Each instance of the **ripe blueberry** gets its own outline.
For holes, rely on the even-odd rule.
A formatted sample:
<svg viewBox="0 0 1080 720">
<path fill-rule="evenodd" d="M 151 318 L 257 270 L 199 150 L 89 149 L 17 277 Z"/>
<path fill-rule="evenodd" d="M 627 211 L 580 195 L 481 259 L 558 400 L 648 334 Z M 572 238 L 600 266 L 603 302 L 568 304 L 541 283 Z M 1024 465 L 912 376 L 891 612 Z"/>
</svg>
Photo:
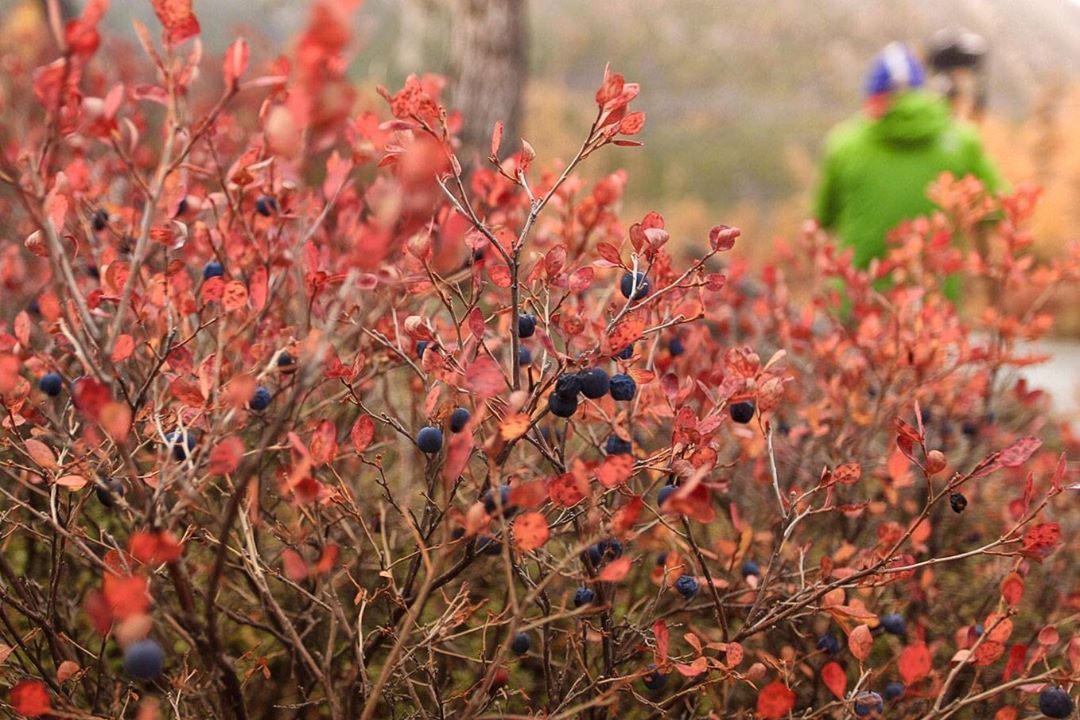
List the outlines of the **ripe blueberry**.
<svg viewBox="0 0 1080 720">
<path fill-rule="evenodd" d="M 499 496 L 498 500 L 505 518 L 511 518 L 517 511 L 517 507 L 510 503 L 510 496 L 511 490 L 509 485 L 501 485 L 499 488 Z M 490 515 L 494 516 L 498 510 L 494 490 L 490 489 L 485 492 L 482 500 L 484 505 L 485 511 Z"/>
<path fill-rule="evenodd" d="M 685 351 L 685 347 L 680 337 L 675 337 L 670 339 L 668 346 L 670 354 L 675 357 L 681 356 Z"/>
<path fill-rule="evenodd" d="M 890 701 L 898 699 L 902 697 L 905 691 L 905 687 L 904 684 L 898 681 L 892 681 L 887 684 L 884 690 L 884 698 Z"/>
<path fill-rule="evenodd" d="M 625 298 L 634 300 L 638 300 L 644 297 L 649 293 L 650 287 L 649 281 L 645 274 L 640 272 L 634 273 L 630 272 L 626 272 L 622 278 L 620 284 L 620 291 Z"/>
<path fill-rule="evenodd" d="M 289 368 L 295 364 L 295 359 L 288 353 L 283 351 L 278 354 L 276 363 L 278 367 L 284 369 Z"/>
<path fill-rule="evenodd" d="M 531 646 L 531 639 L 527 632 L 519 632 L 514 635 L 511 644 L 511 650 L 518 655 L 523 655 L 528 652 Z"/>
<path fill-rule="evenodd" d="M 585 587 L 579 587 L 576 591 L 573 600 L 575 607 L 579 608 L 585 605 L 591 604 L 595 599 L 595 593 L 591 588 Z"/>
<path fill-rule="evenodd" d="M 109 219 L 109 213 L 102 208 L 98 208 L 94 213 L 91 220 L 92 227 L 95 232 L 101 232 L 107 227 Z"/>
<path fill-rule="evenodd" d="M 961 493 L 955 492 L 950 494 L 949 499 L 950 506 L 953 511 L 958 514 L 964 511 L 968 503 L 967 498 Z"/>
<path fill-rule="evenodd" d="M 458 433 L 464 429 L 471 417 L 471 413 L 467 408 L 461 407 L 457 407 L 452 412 L 450 416 L 449 425 L 451 432 Z"/>
<path fill-rule="evenodd" d="M 699 585 L 697 581 L 693 576 L 687 575 L 681 575 L 676 581 L 674 585 L 677 592 L 688 600 L 694 597 L 699 592 Z"/>
<path fill-rule="evenodd" d="M 634 350 L 633 349 L 633 345 L 629 345 L 616 355 L 620 359 L 625 360 L 629 360 L 632 358 Z"/>
<path fill-rule="evenodd" d="M 257 198 L 255 204 L 255 209 L 260 215 L 270 217 L 277 208 L 277 203 L 274 197 L 264 195 Z"/>
<path fill-rule="evenodd" d="M 879 713 L 883 712 L 883 702 L 881 696 L 875 692 L 863 692 L 856 696 L 854 708 L 856 716 L 864 717 L 875 711 Z"/>
<path fill-rule="evenodd" d="M 224 273 L 224 269 L 222 264 L 215 260 L 207 262 L 203 269 L 203 275 L 204 281 L 214 277 L 223 277 Z"/>
<path fill-rule="evenodd" d="M 39 388 L 47 395 L 51 397 L 55 397 L 59 395 L 62 390 L 63 382 L 62 377 L 57 373 L 51 372 L 42 376 L 39 381 Z"/>
<path fill-rule="evenodd" d="M 659 672 L 654 663 L 649 665 L 650 672 L 642 677 L 644 685 L 650 690 L 658 690 L 662 689 L 666 686 L 668 679 L 668 675 Z"/>
<path fill-rule="evenodd" d="M 110 508 L 114 506 L 117 498 L 123 497 L 126 491 L 124 484 L 120 480 L 115 478 L 107 479 L 101 478 L 95 486 L 95 493 L 98 500 L 104 507 Z"/>
<path fill-rule="evenodd" d="M 164 666 L 164 651 L 158 643 L 151 639 L 144 639 L 129 646 L 125 649 L 123 657 L 123 666 L 126 673 L 132 677 L 141 680 L 153 680 L 162 673 Z"/>
<path fill-rule="evenodd" d="M 751 559 L 747 559 L 743 561 L 741 568 L 741 572 L 744 578 L 750 576 L 760 576 L 760 569 L 758 563 Z"/>
<path fill-rule="evenodd" d="M 753 417 L 755 410 L 755 405 L 753 401 L 740 401 L 729 406 L 729 412 L 733 421 L 742 424 L 749 423 Z"/>
<path fill-rule="evenodd" d="M 172 431 L 165 436 L 166 444 L 171 450 L 172 456 L 178 462 L 186 460 L 194 449 L 196 442 L 195 438 L 191 432 Z"/>
<path fill-rule="evenodd" d="M 888 633 L 900 636 L 904 635 L 906 631 L 906 620 L 902 615 L 895 613 L 891 613 L 881 616 L 880 623 L 883 629 Z"/>
<path fill-rule="evenodd" d="M 429 344 L 428 340 L 418 340 L 415 345 L 415 352 L 418 358 L 422 358 L 425 351 Z"/>
<path fill-rule="evenodd" d="M 532 354 L 529 348 L 522 346 L 518 348 L 518 364 L 521 366 L 527 366 L 531 364 L 532 360 Z"/>
<path fill-rule="evenodd" d="M 1059 687 L 1046 687 L 1040 692 L 1038 701 L 1040 712 L 1047 717 L 1054 718 L 1067 718 L 1072 714 L 1074 707 L 1073 701 L 1068 693 Z"/>
<path fill-rule="evenodd" d="M 581 376 L 578 372 L 574 374 L 565 374 L 558 377 L 555 384 L 554 391 L 557 394 L 566 397 L 575 398 L 581 392 L 583 384 Z"/>
<path fill-rule="evenodd" d="M 610 386 L 610 379 L 607 372 L 600 368 L 595 367 L 583 371 L 578 374 L 581 384 L 581 391 L 588 399 L 599 399 L 609 392 Z"/>
<path fill-rule="evenodd" d="M 636 383 L 629 375 L 623 374 L 616 374 L 610 378 L 610 393 L 613 399 L 617 401 L 629 401 L 633 399 L 636 393 Z"/>
<path fill-rule="evenodd" d="M 416 438 L 419 449 L 423 452 L 429 454 L 434 454 L 439 452 L 443 443 L 443 434 L 440 428 L 433 426 L 428 426 L 421 429 L 418 433 Z"/>
<path fill-rule="evenodd" d="M 518 334 L 520 338 L 526 338 L 531 337 L 534 335 L 536 324 L 536 317 L 531 314 L 522 314 L 518 316 Z"/>
<path fill-rule="evenodd" d="M 496 556 L 500 555 L 502 551 L 502 547 L 501 543 L 488 536 L 483 536 L 479 541 L 477 545 L 477 551 L 485 555 L 492 556 Z"/>
<path fill-rule="evenodd" d="M 817 649 L 825 652 L 830 655 L 836 655 L 840 650 L 840 645 L 838 640 L 834 634 L 829 632 L 821 636 L 818 640 L 816 645 Z"/>
<path fill-rule="evenodd" d="M 674 486 L 670 485 L 665 485 L 658 491 L 657 498 L 657 505 L 662 507 L 667 499 L 678 489 Z"/>
<path fill-rule="evenodd" d="M 606 439 L 605 450 L 607 455 L 628 454 L 632 453 L 632 442 L 625 440 L 616 435 L 612 434 Z"/>
<path fill-rule="evenodd" d="M 575 413 L 578 403 L 576 396 L 564 396 L 557 393 L 552 393 L 549 397 L 549 408 L 554 416 L 565 418 L 569 418 Z"/>
<path fill-rule="evenodd" d="M 270 405 L 272 397 L 269 389 L 264 386 L 258 386 L 249 401 L 248 406 L 251 410 L 258 411 L 264 410 Z"/>
</svg>

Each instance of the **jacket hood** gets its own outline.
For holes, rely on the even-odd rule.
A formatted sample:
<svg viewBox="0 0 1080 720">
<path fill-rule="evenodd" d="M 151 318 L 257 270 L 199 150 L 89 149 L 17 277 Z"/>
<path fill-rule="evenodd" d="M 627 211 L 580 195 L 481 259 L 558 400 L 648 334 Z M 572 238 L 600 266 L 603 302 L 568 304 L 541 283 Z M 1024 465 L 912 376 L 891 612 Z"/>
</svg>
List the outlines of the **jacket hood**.
<svg viewBox="0 0 1080 720">
<path fill-rule="evenodd" d="M 909 91 L 896 95 L 884 115 L 873 123 L 873 130 L 876 135 L 889 142 L 899 144 L 910 144 L 923 143 L 938 137 L 949 125 L 949 111 L 945 100 L 927 91 Z"/>
</svg>

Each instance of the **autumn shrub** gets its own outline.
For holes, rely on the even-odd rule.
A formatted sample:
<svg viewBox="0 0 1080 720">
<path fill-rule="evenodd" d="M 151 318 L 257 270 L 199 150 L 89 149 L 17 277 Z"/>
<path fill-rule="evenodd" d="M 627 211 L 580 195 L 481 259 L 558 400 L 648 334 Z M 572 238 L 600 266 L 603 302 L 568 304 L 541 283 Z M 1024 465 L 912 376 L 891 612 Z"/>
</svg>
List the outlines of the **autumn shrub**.
<svg viewBox="0 0 1080 720">
<path fill-rule="evenodd" d="M 1019 347 L 1050 329 L 1053 291 L 1078 279 L 1079 251 L 1036 263 L 1027 229 L 1037 190 L 993 197 L 971 180 L 943 177 L 933 190 L 942 211 L 897 228 L 889 256 L 865 271 L 810 225 L 758 274 L 728 256 L 741 233 L 718 223 L 689 258 L 669 253 L 664 218 L 655 211 L 626 227 L 618 217 L 624 172 L 587 186 L 574 171 L 595 153 L 628 152 L 646 117 L 630 107 L 640 88 L 606 70 L 578 154 L 566 163 L 540 160 L 530 143 L 493 134 L 490 159 L 456 157 L 457 114 L 440 103 L 441 78 L 413 76 L 380 107 L 358 108 L 346 77 L 349 1 L 320 0 L 290 53 L 251 69 L 242 39 L 217 60 L 202 55 L 190 2 L 155 0 L 163 37 L 135 25 L 142 52 L 98 53 L 101 0 L 59 33 L 60 58 L 4 79 L 0 349 L 3 438 L 0 444 L 0 674 L 6 711 L 29 717 L 317 718 L 436 717 L 1015 718 L 1066 706 L 1080 670 L 1078 562 L 1064 546 L 1078 529 L 1069 427 L 1054 420 L 1045 397 L 1010 374 L 1031 361 Z M 1020 291 L 1036 299 L 1016 314 L 994 307 L 964 319 L 939 290 L 955 272 L 1001 298 Z M 810 300 L 793 298 L 790 280 L 813 287 Z"/>
</svg>

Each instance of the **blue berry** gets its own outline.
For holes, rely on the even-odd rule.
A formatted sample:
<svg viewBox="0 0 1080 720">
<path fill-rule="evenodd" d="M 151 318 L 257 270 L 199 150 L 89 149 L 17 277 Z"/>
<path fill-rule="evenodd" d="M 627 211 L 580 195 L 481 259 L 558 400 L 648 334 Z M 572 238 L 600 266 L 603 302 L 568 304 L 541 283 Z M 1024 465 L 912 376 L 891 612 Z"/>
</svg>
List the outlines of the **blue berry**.
<svg viewBox="0 0 1080 720">
<path fill-rule="evenodd" d="M 501 505 L 503 514 L 506 518 L 512 517 L 517 511 L 517 507 L 510 504 L 510 496 L 511 490 L 509 485 L 501 485 L 499 488 L 499 504 Z M 492 489 L 488 489 L 483 496 L 483 502 L 485 510 L 488 514 L 494 516 L 498 510 L 494 493 Z"/>
<path fill-rule="evenodd" d="M 521 366 L 527 366 L 531 364 L 532 360 L 532 354 L 529 348 L 522 346 L 518 348 L 518 364 Z"/>
<path fill-rule="evenodd" d="M 518 655 L 523 655 L 528 652 L 531 646 L 531 639 L 527 632 L 517 632 L 514 636 L 511 642 L 511 650 Z"/>
<path fill-rule="evenodd" d="M 576 396 L 563 396 L 553 392 L 549 397 L 549 408 L 553 415 L 564 418 L 569 418 L 575 413 L 578 406 L 578 402 Z"/>
<path fill-rule="evenodd" d="M 888 633 L 900 636 L 904 635 L 906 631 L 906 620 L 902 615 L 894 613 L 889 613 L 880 617 L 880 626 Z"/>
<path fill-rule="evenodd" d="M 502 551 L 502 547 L 501 543 L 488 536 L 481 537 L 477 545 L 478 552 L 490 556 L 496 556 L 500 555 Z"/>
<path fill-rule="evenodd" d="M 268 217 L 272 215 L 277 209 L 277 203 L 274 197 L 264 195 L 257 198 L 255 204 L 255 209 L 260 215 Z"/>
<path fill-rule="evenodd" d="M 115 478 L 107 479 L 101 478 L 95 487 L 95 493 L 98 500 L 104 507 L 110 508 L 114 506 L 117 499 L 124 496 L 126 489 L 123 483 L 119 480 Z"/>
<path fill-rule="evenodd" d="M 834 634 L 830 632 L 821 636 L 818 640 L 816 645 L 817 649 L 825 652 L 830 655 L 836 655 L 840 650 L 840 645 L 838 640 Z"/>
<path fill-rule="evenodd" d="M 904 695 L 905 687 L 903 683 L 898 681 L 892 681 L 885 686 L 884 693 L 884 698 L 890 701 L 898 699 Z"/>
<path fill-rule="evenodd" d="M 591 588 L 585 587 L 579 587 L 576 591 L 573 600 L 575 607 L 579 608 L 585 605 L 591 604 L 595 599 L 595 593 Z"/>
<path fill-rule="evenodd" d="M 588 399 L 599 399 L 609 392 L 610 386 L 610 379 L 608 373 L 602 369 L 594 367 L 583 371 L 578 374 L 581 385 L 581 391 Z"/>
<path fill-rule="evenodd" d="M 610 393 L 613 399 L 617 401 L 629 401 L 633 399 L 636 393 L 636 383 L 629 375 L 623 374 L 616 374 L 610 378 Z"/>
<path fill-rule="evenodd" d="M 985 632 L 983 624 L 976 624 L 972 629 L 973 633 L 976 638 L 981 637 Z"/>
<path fill-rule="evenodd" d="M 422 358 L 425 351 L 429 344 L 429 341 L 425 340 L 418 340 L 415 345 L 415 352 L 418 358 Z"/>
<path fill-rule="evenodd" d="M 757 562 L 751 559 L 747 559 L 742 562 L 741 571 L 743 577 L 756 576 L 760 576 L 760 568 Z"/>
<path fill-rule="evenodd" d="M 668 346 L 669 351 L 672 356 L 675 357 L 681 356 L 685 351 L 685 347 L 680 337 L 675 337 L 670 339 Z"/>
<path fill-rule="evenodd" d="M 563 374 L 557 378 L 554 389 L 555 393 L 562 396 L 575 398 L 583 390 L 583 383 L 581 374 L 576 373 L 572 374 Z"/>
<path fill-rule="evenodd" d="M 881 696 L 875 692 L 863 692 L 856 696 L 854 706 L 855 714 L 860 717 L 864 717 L 875 711 L 879 713 L 883 712 L 883 702 Z"/>
<path fill-rule="evenodd" d="M 668 554 L 665 550 L 657 555 L 655 562 L 656 566 L 663 567 L 666 563 Z"/>
<path fill-rule="evenodd" d="M 666 686 L 668 679 L 668 675 L 662 673 L 657 669 L 655 664 L 650 664 L 649 667 L 650 672 L 642 677 L 643 684 L 650 690 L 658 690 L 662 689 Z"/>
<path fill-rule="evenodd" d="M 629 440 L 624 440 L 617 435 L 613 434 L 607 438 L 605 446 L 605 451 L 607 455 L 628 454 L 632 453 L 632 444 Z"/>
<path fill-rule="evenodd" d="M 141 680 L 152 680 L 156 678 L 162 673 L 164 666 L 164 651 L 158 643 L 151 639 L 145 639 L 134 643 L 126 648 L 123 655 L 123 666 L 126 673 L 132 677 Z"/>
<path fill-rule="evenodd" d="M 657 498 L 657 506 L 662 507 L 667 500 L 678 489 L 672 485 L 665 485 L 658 491 Z"/>
<path fill-rule="evenodd" d="M 729 406 L 729 412 L 732 420 L 738 423 L 743 424 L 749 423 L 753 417 L 755 410 L 755 405 L 753 401 L 741 401 L 733 404 Z"/>
<path fill-rule="evenodd" d="M 633 356 L 634 350 L 633 345 L 629 345 L 616 355 L 619 359 L 626 360 L 630 360 Z"/>
<path fill-rule="evenodd" d="M 464 429 L 471 418 L 471 413 L 467 408 L 461 407 L 457 407 L 452 412 L 450 416 L 449 425 L 451 432 L 458 433 Z"/>
<path fill-rule="evenodd" d="M 280 368 L 289 368 L 295 364 L 295 359 L 288 353 L 283 351 L 278 354 L 277 361 L 277 366 Z"/>
<path fill-rule="evenodd" d="M 1040 712 L 1047 717 L 1060 719 L 1069 717 L 1073 712 L 1074 704 L 1069 694 L 1064 690 L 1058 687 L 1046 687 L 1040 692 L 1038 702 Z"/>
<path fill-rule="evenodd" d="M 47 395 L 51 397 L 56 397 L 61 393 L 63 385 L 63 379 L 58 373 L 50 372 L 41 377 L 39 381 L 39 388 Z"/>
<path fill-rule="evenodd" d="M 203 275 L 204 281 L 214 277 L 223 277 L 224 273 L 224 269 L 222 264 L 216 260 L 212 260 L 205 265 L 203 269 Z"/>
<path fill-rule="evenodd" d="M 270 405 L 272 397 L 269 389 L 264 386 L 258 386 L 249 401 L 248 406 L 251 410 L 258 411 L 263 411 Z"/>
<path fill-rule="evenodd" d="M 968 503 L 967 498 L 961 493 L 955 492 L 950 494 L 949 501 L 950 506 L 953 511 L 958 514 L 962 513 L 965 509 Z"/>
<path fill-rule="evenodd" d="M 535 332 L 536 322 L 536 317 L 531 314 L 522 314 L 518 316 L 518 332 L 519 338 L 528 338 L 533 336 Z"/>
<path fill-rule="evenodd" d="M 179 462 L 186 460 L 194 449 L 196 442 L 194 437 L 190 432 L 172 431 L 166 435 L 166 445 L 171 449 L 172 457 Z"/>
<path fill-rule="evenodd" d="M 650 284 L 648 279 L 644 273 L 638 272 L 634 273 L 630 272 L 626 272 L 622 278 L 620 284 L 620 290 L 623 296 L 628 299 L 638 300 L 645 297 L 650 292 Z"/>
<path fill-rule="evenodd" d="M 698 582 L 693 576 L 687 575 L 681 575 L 676 581 L 674 585 L 677 592 L 688 600 L 694 597 L 699 592 L 699 586 Z"/>
<path fill-rule="evenodd" d="M 109 219 L 109 215 L 107 211 L 102 208 L 98 208 L 94 213 L 91 219 L 92 228 L 96 232 L 101 232 L 107 227 Z"/>
<path fill-rule="evenodd" d="M 418 433 L 416 439 L 419 449 L 423 452 L 429 454 L 433 454 L 437 453 L 441 450 L 443 442 L 443 434 L 440 428 L 433 426 L 428 426 L 421 429 Z"/>
</svg>

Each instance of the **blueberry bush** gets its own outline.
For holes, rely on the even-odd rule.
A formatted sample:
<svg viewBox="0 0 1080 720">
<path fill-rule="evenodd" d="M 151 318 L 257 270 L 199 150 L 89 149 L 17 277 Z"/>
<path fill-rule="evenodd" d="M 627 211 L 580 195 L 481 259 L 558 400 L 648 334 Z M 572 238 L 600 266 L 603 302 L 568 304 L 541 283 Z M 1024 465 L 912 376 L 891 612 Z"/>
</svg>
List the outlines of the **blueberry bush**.
<svg viewBox="0 0 1080 720">
<path fill-rule="evenodd" d="M 81 18 L 56 27 L 56 54 L 4 76 L 0 163 L 0 403 L 0 681 L 4 711 L 31 718 L 493 718 L 497 717 L 968 718 L 1072 717 L 1080 664 L 1075 435 L 1014 371 L 1038 360 L 1026 344 L 1051 330 L 1055 290 L 1080 278 L 1080 249 L 1040 263 L 1029 254 L 1035 187 L 994 197 L 970 179 L 943 177 L 930 189 L 941 211 L 896 228 L 888 256 L 863 270 L 811 224 L 756 269 L 732 252 L 741 232 L 718 223 L 705 238 L 671 238 L 658 211 L 625 225 L 619 215 L 625 172 L 587 181 L 578 169 L 595 153 L 635 152 L 646 117 L 631 107 L 640 87 L 605 69 L 578 153 L 567 162 L 539 158 L 533 144 L 492 133 L 490 158 L 457 157 L 460 115 L 442 105 L 440 77 L 412 77 L 374 106 L 347 81 L 350 0 L 320 0 L 288 53 L 255 65 L 241 39 L 220 58 L 203 56 L 190 0 L 154 0 L 162 34 L 135 23 L 137 46 L 99 52 L 105 0 L 90 0 Z M 941 292 L 952 274 L 1001 298 L 1020 292 L 1033 301 L 964 316 Z"/>
</svg>

